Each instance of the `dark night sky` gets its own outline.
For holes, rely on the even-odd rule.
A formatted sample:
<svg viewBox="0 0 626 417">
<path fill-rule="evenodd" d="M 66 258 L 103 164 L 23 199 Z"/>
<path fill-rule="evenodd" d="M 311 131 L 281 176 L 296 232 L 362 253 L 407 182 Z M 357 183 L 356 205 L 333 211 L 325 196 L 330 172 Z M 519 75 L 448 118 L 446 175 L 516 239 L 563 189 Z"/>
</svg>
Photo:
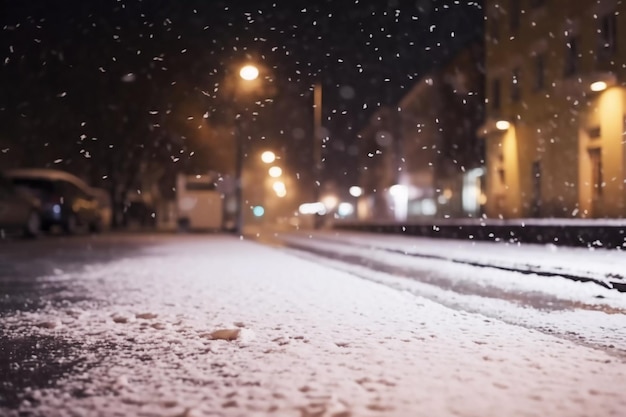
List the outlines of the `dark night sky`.
<svg viewBox="0 0 626 417">
<path fill-rule="evenodd" d="M 311 85 L 321 79 L 324 88 L 323 125 L 328 129 L 327 176 L 346 184 L 355 181 L 355 135 L 378 105 L 394 104 L 425 72 L 443 61 L 462 44 L 482 34 L 482 2 L 446 0 L 331 1 L 220 1 L 166 0 L 86 1 L 3 0 L 1 9 L 0 68 L 1 83 L 0 118 L 6 136 L 19 142 L 1 150 L 18 158 L 21 146 L 39 154 L 38 164 L 71 163 L 71 158 L 81 158 L 75 145 L 81 135 L 100 139 L 125 134 L 124 129 L 136 124 L 154 124 L 165 130 L 168 116 L 191 123 L 208 110 L 211 124 L 227 118 L 226 81 L 238 64 L 251 59 L 264 65 L 264 82 L 271 87 L 271 102 L 257 96 L 260 104 L 249 103 L 249 114 L 258 112 L 251 136 L 252 143 L 262 142 L 283 147 L 293 165 L 306 164 L 310 155 L 310 131 L 312 126 Z M 150 132 L 161 139 L 179 135 L 193 142 L 194 129 Z M 101 112 L 127 119 L 121 127 L 113 128 L 114 122 L 97 123 Z M 91 148 L 92 153 L 105 152 L 107 146 Z M 21 164 L 35 163 L 24 159 Z"/>
</svg>

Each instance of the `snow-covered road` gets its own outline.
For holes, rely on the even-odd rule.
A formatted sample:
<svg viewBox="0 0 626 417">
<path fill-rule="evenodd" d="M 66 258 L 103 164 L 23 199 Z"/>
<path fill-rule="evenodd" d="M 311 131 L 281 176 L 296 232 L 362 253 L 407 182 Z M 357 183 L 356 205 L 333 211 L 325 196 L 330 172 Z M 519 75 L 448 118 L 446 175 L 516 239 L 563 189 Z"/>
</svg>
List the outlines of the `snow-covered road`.
<svg viewBox="0 0 626 417">
<path fill-rule="evenodd" d="M 64 282 L 65 291 L 40 310 L 5 313 L 0 317 L 3 338 L 16 341 L 54 339 L 61 348 L 51 359 L 68 368 L 53 385 L 39 384 L 25 391 L 19 406 L 0 409 L 0 415 L 63 416 L 67 415 L 226 416 L 543 416 L 622 416 L 626 406 L 626 360 L 602 350 L 486 315 L 456 310 L 421 296 L 409 286 L 403 288 L 395 284 L 409 280 L 374 271 L 366 280 L 353 271 L 341 271 L 329 261 L 230 237 L 200 237 L 166 237 L 137 254 L 74 271 L 41 278 L 42 282 Z M 624 322 L 623 314 L 584 310 L 570 312 L 586 322 L 590 313 L 599 327 L 605 319 L 611 329 Z M 577 302 L 593 293 L 583 289 L 570 299 Z M 620 299 L 602 299 L 619 310 Z M 504 301 L 493 308 L 517 310 Z"/>
</svg>

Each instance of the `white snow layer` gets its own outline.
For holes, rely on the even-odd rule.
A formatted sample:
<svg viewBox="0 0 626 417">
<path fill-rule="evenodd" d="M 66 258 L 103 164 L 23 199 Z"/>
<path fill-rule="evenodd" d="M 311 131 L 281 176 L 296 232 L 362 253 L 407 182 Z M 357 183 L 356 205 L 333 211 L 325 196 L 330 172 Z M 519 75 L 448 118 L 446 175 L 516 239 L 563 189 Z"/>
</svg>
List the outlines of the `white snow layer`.
<svg viewBox="0 0 626 417">
<path fill-rule="evenodd" d="M 365 416 L 564 416 L 622 416 L 626 407 L 626 363 L 603 352 L 522 327 L 514 326 L 480 315 L 459 312 L 422 298 L 257 244 L 225 237 L 185 239 L 151 249 L 145 256 L 96 266 L 70 279 L 86 287 L 95 300 L 79 302 L 63 310 L 52 306 L 36 312 L 24 312 L 3 318 L 5 329 L 13 335 L 50 335 L 83 345 L 75 359 L 82 359 L 80 371 L 69 374 L 50 388 L 30 390 L 19 410 L 0 410 L 1 415 L 70 416 L 311 416 L 336 417 Z"/>
</svg>

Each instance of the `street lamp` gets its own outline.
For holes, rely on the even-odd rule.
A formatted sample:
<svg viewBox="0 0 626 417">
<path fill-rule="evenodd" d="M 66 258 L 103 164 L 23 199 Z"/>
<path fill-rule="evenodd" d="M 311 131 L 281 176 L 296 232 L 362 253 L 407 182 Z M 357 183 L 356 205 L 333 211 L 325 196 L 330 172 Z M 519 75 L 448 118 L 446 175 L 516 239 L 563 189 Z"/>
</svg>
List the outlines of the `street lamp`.
<svg viewBox="0 0 626 417">
<path fill-rule="evenodd" d="M 590 86 L 591 91 L 596 92 L 600 92 L 605 90 L 608 88 L 608 84 L 604 81 L 594 81 Z"/>
<path fill-rule="evenodd" d="M 236 199 L 237 201 L 236 232 L 242 235 L 243 233 L 244 219 L 243 220 L 244 214 L 243 206 L 244 202 L 243 195 L 243 166 L 244 150 L 243 133 L 240 126 L 241 119 L 237 117 L 235 123 L 237 147 L 236 170 Z M 240 68 L 239 75 L 242 80 L 249 82 L 256 80 L 259 75 L 259 70 L 255 65 L 248 64 Z"/>
<path fill-rule="evenodd" d="M 273 183 L 273 188 L 277 196 L 281 198 L 286 196 L 287 193 L 285 183 L 281 181 L 277 181 Z"/>
<path fill-rule="evenodd" d="M 266 151 L 262 153 L 261 158 L 262 161 L 267 164 L 271 164 L 272 163 L 276 160 L 276 156 L 274 152 L 270 151 Z"/>
<path fill-rule="evenodd" d="M 496 128 L 501 131 L 505 131 L 509 129 L 510 127 L 510 122 L 509 122 L 505 120 L 498 120 L 496 123 Z"/>
<path fill-rule="evenodd" d="M 253 65 L 249 64 L 244 66 L 240 69 L 239 75 L 240 74 L 241 79 L 248 81 L 252 81 L 258 78 L 259 74 L 259 71 L 257 67 Z"/>
</svg>

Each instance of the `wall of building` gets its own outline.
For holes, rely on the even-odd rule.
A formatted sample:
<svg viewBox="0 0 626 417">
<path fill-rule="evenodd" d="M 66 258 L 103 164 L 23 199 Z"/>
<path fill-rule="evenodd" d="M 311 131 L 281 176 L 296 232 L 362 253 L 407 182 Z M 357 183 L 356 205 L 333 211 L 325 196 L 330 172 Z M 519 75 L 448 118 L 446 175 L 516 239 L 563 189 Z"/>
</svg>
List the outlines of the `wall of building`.
<svg viewBox="0 0 626 417">
<path fill-rule="evenodd" d="M 487 1 L 485 7 L 487 17 L 485 34 L 487 79 L 486 84 L 487 110 L 486 134 L 487 162 L 487 214 L 491 217 L 620 217 L 625 216 L 624 175 L 624 146 L 622 139 L 624 128 L 624 84 L 626 72 L 626 45 L 620 38 L 626 25 L 626 3 L 613 0 L 546 0 L 533 7 L 530 2 L 521 0 L 515 2 Z M 601 192 L 594 194 L 592 182 L 594 162 L 598 168 L 598 159 L 601 166 L 601 177 L 605 180 Z M 605 16 L 614 16 L 611 27 L 613 42 L 600 41 L 606 22 Z M 590 85 L 597 80 L 604 80 L 614 87 L 600 93 L 591 92 Z M 512 127 L 505 132 L 492 128 L 496 120 L 508 120 Z M 607 57 L 605 45 L 613 45 L 612 52 Z M 511 7 L 515 3 L 521 5 L 517 12 Z M 504 170 L 505 184 L 500 183 Z M 599 148 L 595 154 L 590 148 Z"/>
<path fill-rule="evenodd" d="M 622 87 L 612 87 L 591 100 L 589 108 L 581 120 L 579 131 L 580 140 L 579 145 L 579 180 L 581 190 L 579 202 L 582 216 L 587 217 L 624 217 L 626 213 L 626 196 L 624 192 L 624 180 L 626 180 L 625 163 L 625 157 L 626 147 L 624 141 L 626 106 L 626 89 Z M 592 154 L 595 152 L 599 155 L 602 167 L 602 177 L 600 185 L 595 181 L 593 171 L 594 167 Z"/>
</svg>

